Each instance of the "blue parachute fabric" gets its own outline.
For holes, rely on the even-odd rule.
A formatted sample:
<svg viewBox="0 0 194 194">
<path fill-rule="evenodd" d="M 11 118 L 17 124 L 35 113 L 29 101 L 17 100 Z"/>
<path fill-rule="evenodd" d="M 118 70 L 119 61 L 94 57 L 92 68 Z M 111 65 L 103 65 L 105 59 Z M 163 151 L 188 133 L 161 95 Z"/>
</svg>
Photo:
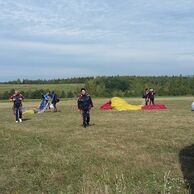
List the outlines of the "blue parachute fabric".
<svg viewBox="0 0 194 194">
<path fill-rule="evenodd" d="M 42 110 L 46 107 L 47 103 L 45 99 L 42 99 L 42 100 L 39 106 L 39 109 Z"/>
<path fill-rule="evenodd" d="M 43 113 L 47 108 L 48 110 L 49 105 L 48 101 L 46 100 L 48 99 L 43 98 L 40 103 L 39 108 L 35 109 L 34 110 L 35 113 Z"/>
</svg>

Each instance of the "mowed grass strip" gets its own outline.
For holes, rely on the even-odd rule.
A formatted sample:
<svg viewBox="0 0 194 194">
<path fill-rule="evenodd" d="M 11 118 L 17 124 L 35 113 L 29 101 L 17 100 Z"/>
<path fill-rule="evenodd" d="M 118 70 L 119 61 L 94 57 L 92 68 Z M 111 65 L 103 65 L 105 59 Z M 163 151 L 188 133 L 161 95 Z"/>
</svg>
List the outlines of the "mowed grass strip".
<svg viewBox="0 0 194 194">
<path fill-rule="evenodd" d="M 68 91 L 75 91 L 79 88 L 83 87 L 84 85 L 85 84 L 81 84 L 77 83 L 79 84 L 0 84 L 0 89 L 1 93 L 6 92 L 4 91 L 9 91 L 13 89 L 26 92 L 27 91 L 44 90 L 50 90 L 50 91 L 54 90 L 59 92 L 63 91 L 67 92 Z"/>
<path fill-rule="evenodd" d="M 134 194 L 179 193 L 190 193 L 185 185 L 181 169 L 182 163 L 179 157 L 180 153 L 184 148 L 193 144 L 194 140 L 194 114 L 191 110 L 192 97 L 181 98 L 165 98 L 157 99 L 157 102 L 164 103 L 168 106 L 168 110 L 158 111 L 128 111 L 124 112 L 110 111 L 103 111 L 99 110 L 100 105 L 109 100 L 107 99 L 94 99 L 94 108 L 91 113 L 91 127 L 84 129 L 81 125 L 81 117 L 76 106 L 76 99 L 62 101 L 58 104 L 60 112 L 55 113 L 47 112 L 40 114 L 26 116 L 23 123 L 16 124 L 11 111 L 11 103 L 1 103 L 0 122 L 0 189 L 1 193 L 98 193 L 130 193 Z M 127 99 L 129 103 L 136 104 L 141 104 L 142 99 Z M 34 107 L 33 102 L 24 102 L 24 107 Z"/>
</svg>

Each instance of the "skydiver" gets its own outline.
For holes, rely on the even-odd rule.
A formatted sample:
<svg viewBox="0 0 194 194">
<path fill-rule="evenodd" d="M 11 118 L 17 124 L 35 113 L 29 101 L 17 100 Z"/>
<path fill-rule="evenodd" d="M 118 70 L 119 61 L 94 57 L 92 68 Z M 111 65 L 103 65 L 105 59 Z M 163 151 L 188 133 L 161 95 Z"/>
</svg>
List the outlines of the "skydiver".
<svg viewBox="0 0 194 194">
<path fill-rule="evenodd" d="M 149 89 L 147 88 L 144 90 L 143 97 L 145 100 L 145 105 L 148 105 L 149 101 Z"/>
<path fill-rule="evenodd" d="M 16 123 L 21 122 L 22 122 L 22 102 L 24 98 L 22 94 L 20 94 L 20 92 L 16 90 L 15 89 L 15 93 L 8 99 L 13 102 L 13 110 L 16 117 Z"/>
<path fill-rule="evenodd" d="M 93 103 L 91 97 L 86 93 L 86 89 L 84 88 L 82 88 L 80 92 L 80 96 L 78 98 L 77 102 L 78 110 L 81 112 L 83 121 L 83 126 L 85 129 L 88 125 L 89 127 L 90 119 L 90 111 L 93 106 Z"/>
<path fill-rule="evenodd" d="M 152 89 L 150 87 L 148 96 L 149 98 L 149 105 L 155 105 L 155 96 L 156 92 Z"/>
</svg>

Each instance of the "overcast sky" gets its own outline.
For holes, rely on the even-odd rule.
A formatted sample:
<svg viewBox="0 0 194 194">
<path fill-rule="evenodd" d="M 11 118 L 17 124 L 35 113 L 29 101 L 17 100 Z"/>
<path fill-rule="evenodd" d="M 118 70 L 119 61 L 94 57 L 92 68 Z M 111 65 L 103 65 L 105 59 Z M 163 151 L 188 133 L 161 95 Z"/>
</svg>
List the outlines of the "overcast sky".
<svg viewBox="0 0 194 194">
<path fill-rule="evenodd" d="M 85 0 L 0 0 L 0 81 L 26 78 L 31 79 L 35 79 L 39 78 L 44 79 L 94 75 L 189 75 L 194 74 L 194 0 Z"/>
</svg>

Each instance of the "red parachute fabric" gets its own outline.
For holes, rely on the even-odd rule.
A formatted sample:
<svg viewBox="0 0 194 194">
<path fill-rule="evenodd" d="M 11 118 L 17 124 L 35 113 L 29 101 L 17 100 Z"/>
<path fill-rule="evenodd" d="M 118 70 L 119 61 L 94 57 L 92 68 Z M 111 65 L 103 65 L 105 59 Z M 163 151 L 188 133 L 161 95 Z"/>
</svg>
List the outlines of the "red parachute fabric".
<svg viewBox="0 0 194 194">
<path fill-rule="evenodd" d="M 109 102 L 108 102 L 104 104 L 99 108 L 102 110 L 108 110 L 112 109 L 111 102 L 110 100 Z"/>
<path fill-rule="evenodd" d="M 162 104 L 157 104 L 155 105 L 146 105 L 142 107 L 142 110 L 163 110 L 168 108 L 164 105 Z"/>
</svg>

